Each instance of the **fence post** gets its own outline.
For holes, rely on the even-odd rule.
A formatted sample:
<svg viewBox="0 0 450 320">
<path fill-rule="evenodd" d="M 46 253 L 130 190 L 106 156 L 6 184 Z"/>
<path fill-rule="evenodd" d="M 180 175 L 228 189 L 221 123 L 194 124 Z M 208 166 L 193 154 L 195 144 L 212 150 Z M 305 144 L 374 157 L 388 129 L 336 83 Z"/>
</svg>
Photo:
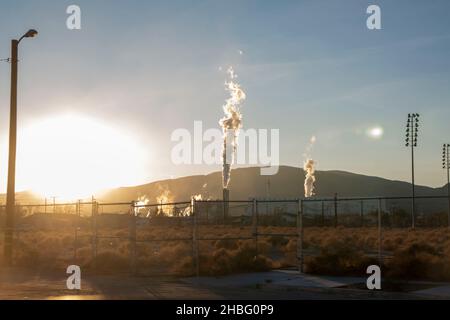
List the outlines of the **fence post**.
<svg viewBox="0 0 450 320">
<path fill-rule="evenodd" d="M 381 209 L 381 198 L 379 198 L 378 201 L 378 257 L 380 268 L 382 264 L 383 263 L 382 250 L 382 228 Z"/>
<path fill-rule="evenodd" d="M 130 270 L 132 274 L 136 274 L 136 224 L 135 205 L 135 201 L 132 201 L 130 205 L 130 210 L 129 231 L 130 254 L 129 258 L 130 260 Z"/>
<path fill-rule="evenodd" d="M 324 208 L 324 201 L 321 201 L 321 217 L 322 227 L 326 226 L 325 225 L 325 221 Z"/>
<path fill-rule="evenodd" d="M 91 207 L 92 213 L 91 211 L 91 216 L 92 222 L 91 220 L 92 234 L 92 253 L 94 264 L 94 270 L 97 270 L 97 254 L 98 248 L 97 250 L 98 244 L 98 222 L 97 218 L 98 214 L 98 207 L 97 203 L 94 198 L 92 198 L 91 203 Z"/>
<path fill-rule="evenodd" d="M 76 264 L 77 258 L 78 240 L 78 229 L 80 213 L 80 200 L 78 200 L 76 204 L 75 220 L 74 227 L 74 261 Z"/>
<path fill-rule="evenodd" d="M 197 217 L 196 202 L 195 198 L 191 198 L 191 208 L 193 223 L 192 236 L 193 254 L 193 258 L 194 266 L 196 277 L 199 277 L 199 252 L 197 228 L 197 222 L 198 224 Z"/>
<path fill-rule="evenodd" d="M 297 241 L 297 253 L 298 265 L 299 273 L 303 273 L 304 271 L 304 263 L 303 242 L 304 238 L 303 217 L 303 200 L 298 199 L 298 204 L 297 225 L 298 238 Z"/>
<path fill-rule="evenodd" d="M 335 193 L 334 198 L 334 224 L 335 228 L 337 228 L 338 222 L 337 204 L 337 193 Z"/>
<path fill-rule="evenodd" d="M 258 206 L 256 198 L 253 199 L 252 212 L 252 237 L 254 238 L 255 252 L 256 257 L 258 254 L 259 249 L 258 246 L 258 216 L 257 212 L 258 210 Z"/>
<path fill-rule="evenodd" d="M 360 202 L 360 213 L 361 223 L 361 227 L 364 227 L 364 203 L 362 199 Z"/>
</svg>

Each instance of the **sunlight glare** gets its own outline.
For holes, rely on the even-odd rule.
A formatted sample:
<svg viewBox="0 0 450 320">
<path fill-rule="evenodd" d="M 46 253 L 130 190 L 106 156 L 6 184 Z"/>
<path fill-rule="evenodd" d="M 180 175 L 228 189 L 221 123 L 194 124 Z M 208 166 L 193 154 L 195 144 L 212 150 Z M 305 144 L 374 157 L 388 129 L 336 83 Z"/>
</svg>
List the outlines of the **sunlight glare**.
<svg viewBox="0 0 450 320">
<path fill-rule="evenodd" d="M 144 183 L 148 177 L 145 173 L 148 147 L 141 147 L 137 141 L 123 130 L 107 125 L 104 122 L 77 115 L 69 114 L 43 119 L 34 123 L 20 131 L 18 135 L 17 154 L 17 190 L 30 190 L 44 197 L 55 197 L 59 200 L 67 200 L 84 199 L 99 191 L 109 188 Z"/>
</svg>

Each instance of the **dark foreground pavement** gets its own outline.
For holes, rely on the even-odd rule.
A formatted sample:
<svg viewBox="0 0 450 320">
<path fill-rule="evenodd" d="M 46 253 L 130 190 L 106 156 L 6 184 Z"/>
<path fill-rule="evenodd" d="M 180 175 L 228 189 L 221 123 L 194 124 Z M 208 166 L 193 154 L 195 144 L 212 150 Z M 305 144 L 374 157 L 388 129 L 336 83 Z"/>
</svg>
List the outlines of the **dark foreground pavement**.
<svg viewBox="0 0 450 320">
<path fill-rule="evenodd" d="M 102 276 L 82 275 L 81 290 L 67 290 L 66 285 L 66 276 L 63 270 L 60 275 L 1 270 L 0 275 L 0 300 L 53 299 L 86 300 L 109 299 L 172 299 L 181 300 L 236 299 L 240 300 L 253 299 L 268 299 L 272 300 L 287 299 L 450 299 L 450 289 L 444 284 L 437 284 L 425 290 L 418 290 L 407 292 L 370 291 L 363 288 L 355 288 L 355 284 L 359 285 L 366 280 L 362 278 L 343 278 L 315 277 L 277 271 L 216 278 L 211 277 L 191 278 L 155 277 L 131 277 L 127 275 Z"/>
</svg>

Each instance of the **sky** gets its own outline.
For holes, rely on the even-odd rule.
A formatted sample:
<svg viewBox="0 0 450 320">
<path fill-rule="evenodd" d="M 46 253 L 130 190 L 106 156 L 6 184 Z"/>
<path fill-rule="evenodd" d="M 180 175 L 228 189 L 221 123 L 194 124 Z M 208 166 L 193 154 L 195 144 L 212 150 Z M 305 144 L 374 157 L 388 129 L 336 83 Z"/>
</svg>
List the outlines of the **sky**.
<svg viewBox="0 0 450 320">
<path fill-rule="evenodd" d="M 444 186 L 445 176 L 441 164 L 441 149 L 444 142 L 450 143 L 450 26 L 448 1 L 365 1 L 361 0 L 297 1 L 100 1 L 0 0 L 0 59 L 10 57 L 10 39 L 19 37 L 29 28 L 36 28 L 40 34 L 34 39 L 25 39 L 19 46 L 18 190 L 30 188 L 47 177 L 58 176 L 58 180 L 48 179 L 47 184 L 64 179 L 80 184 L 107 179 L 110 184 L 125 185 L 221 170 L 220 165 L 193 164 L 175 165 L 171 159 L 171 133 L 180 127 L 193 131 L 194 121 L 203 121 L 204 128 L 218 128 L 227 94 L 224 88 L 227 67 L 232 65 L 247 96 L 242 108 L 243 128 L 280 129 L 280 161 L 282 165 L 302 166 L 302 156 L 312 136 L 317 137 L 310 154 L 317 163 L 317 170 L 342 170 L 409 182 L 411 175 L 410 150 L 404 146 L 406 117 L 409 112 L 420 112 L 419 146 L 415 149 L 416 183 L 436 187 Z M 5 191 L 9 103 L 9 64 L 0 62 L 0 191 Z M 81 30 L 69 30 L 66 26 L 66 7 L 73 4 L 81 7 Z M 367 7 L 372 4 L 380 5 L 382 30 L 370 30 L 366 27 Z M 365 131 L 379 127 L 383 129 L 382 137 L 372 138 Z M 63 174 L 75 168 L 87 173 L 91 180 L 81 175 Z M 68 133 L 71 119 L 75 119 L 73 131 L 81 127 L 78 134 Z M 71 165 L 60 166 L 65 161 Z"/>
</svg>

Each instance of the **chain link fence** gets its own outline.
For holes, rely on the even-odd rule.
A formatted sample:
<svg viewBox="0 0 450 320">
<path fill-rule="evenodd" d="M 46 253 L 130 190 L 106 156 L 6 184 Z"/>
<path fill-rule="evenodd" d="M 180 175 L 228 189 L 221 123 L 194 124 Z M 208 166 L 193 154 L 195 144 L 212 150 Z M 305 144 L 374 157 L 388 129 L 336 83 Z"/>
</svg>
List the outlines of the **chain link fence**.
<svg viewBox="0 0 450 320">
<path fill-rule="evenodd" d="M 365 254 L 374 258 L 381 264 L 393 254 L 383 246 L 383 232 L 392 229 L 428 229 L 449 227 L 448 197 L 415 197 L 416 211 L 413 219 L 410 197 L 298 199 L 254 199 L 238 201 L 198 200 L 170 203 L 144 204 L 140 202 L 102 203 L 95 201 L 87 202 L 16 205 L 14 236 L 14 265 L 37 268 L 62 268 L 72 264 L 81 265 L 87 272 L 110 273 L 130 273 L 144 275 L 187 275 L 222 274 L 272 268 L 289 268 L 304 271 L 305 259 L 319 255 L 322 248 L 317 238 L 332 230 L 335 235 L 349 229 L 354 233 L 367 230 L 373 235 L 372 244 L 365 250 Z M 5 232 L 5 207 L 0 205 L 0 215 L 1 231 Z M 3 250 L 4 237 L 2 233 L 0 241 Z"/>
</svg>

